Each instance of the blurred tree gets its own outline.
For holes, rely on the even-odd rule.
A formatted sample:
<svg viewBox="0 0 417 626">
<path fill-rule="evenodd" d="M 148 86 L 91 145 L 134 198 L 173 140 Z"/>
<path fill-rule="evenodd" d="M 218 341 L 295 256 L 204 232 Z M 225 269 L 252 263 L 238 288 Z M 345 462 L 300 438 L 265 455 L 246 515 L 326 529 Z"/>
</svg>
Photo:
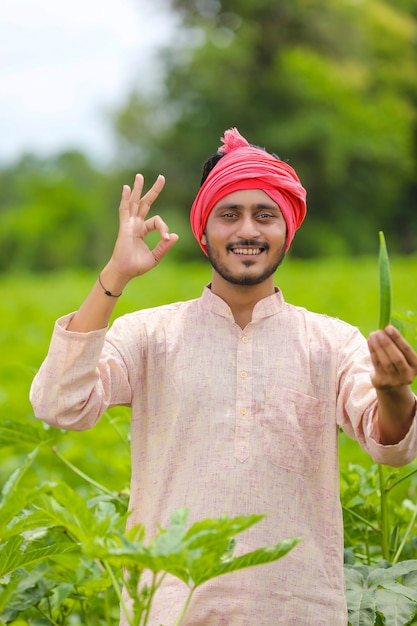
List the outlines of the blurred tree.
<svg viewBox="0 0 417 626">
<path fill-rule="evenodd" d="M 377 230 L 387 231 L 390 249 L 403 252 L 413 251 L 417 248 L 416 131 L 417 88 L 417 13 L 416 0 L 257 0 L 171 0 L 168 5 L 182 17 L 175 47 L 160 51 L 166 76 L 159 89 L 149 95 L 141 93 L 140 86 L 132 93 L 124 108 L 115 115 L 115 126 L 128 170 L 133 161 L 148 177 L 163 171 L 167 178 L 164 207 L 181 234 L 189 232 L 186 222 L 190 205 L 197 189 L 201 163 L 215 151 L 224 128 L 235 126 L 251 141 L 277 153 L 295 167 L 308 191 L 308 219 L 293 243 L 292 254 L 303 255 L 374 252 L 378 246 Z M 200 251 L 186 236 L 181 248 L 186 256 Z"/>
<path fill-rule="evenodd" d="M 102 262 L 105 254 L 109 253 L 109 244 L 113 242 L 117 225 L 117 213 L 113 220 L 109 216 L 109 205 L 106 193 L 108 178 L 94 168 L 83 154 L 76 152 L 68 152 L 44 159 L 29 155 L 22 157 L 18 163 L 0 171 L 0 271 L 11 270 L 48 270 L 66 267 L 93 266 Z"/>
<path fill-rule="evenodd" d="M 411 252 L 417 249 L 417 127 L 417 0 L 214 0 L 155 0 L 161 12 L 174 11 L 180 18 L 175 43 L 160 51 L 161 82 L 144 92 L 140 80 L 122 108 L 114 113 L 113 122 L 120 149 L 111 168 L 101 172 L 81 153 L 75 151 L 44 158 L 28 155 L 0 171 L 0 271 L 15 269 L 43 270 L 79 266 L 98 267 L 107 259 L 117 231 L 117 211 L 122 183 L 131 183 L 137 170 L 145 174 L 147 188 L 159 172 L 166 174 L 167 186 L 154 208 L 182 238 L 170 255 L 186 259 L 203 256 L 188 227 L 189 209 L 197 191 L 202 163 L 219 145 L 223 130 L 234 125 L 251 141 L 277 153 L 296 168 L 308 192 L 308 216 L 291 249 L 292 255 L 305 256 L 376 252 L 378 244 L 377 230 L 385 230 L 390 252 Z"/>
</svg>

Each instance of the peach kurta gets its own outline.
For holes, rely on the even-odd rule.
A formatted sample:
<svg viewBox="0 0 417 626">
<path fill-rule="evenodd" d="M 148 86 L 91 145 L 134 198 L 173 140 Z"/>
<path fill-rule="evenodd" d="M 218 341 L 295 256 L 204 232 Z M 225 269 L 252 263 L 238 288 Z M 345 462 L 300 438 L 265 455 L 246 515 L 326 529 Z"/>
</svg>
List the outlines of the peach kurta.
<svg viewBox="0 0 417 626">
<path fill-rule="evenodd" d="M 339 475 L 337 445 L 339 425 L 379 462 L 396 466 L 411 462 L 417 454 L 416 419 L 404 440 L 394 446 L 382 446 L 373 439 L 373 418 L 376 408 L 376 395 L 370 380 L 371 365 L 366 341 L 358 330 L 342 321 L 286 304 L 280 291 L 256 304 L 251 323 L 243 330 L 235 323 L 228 305 L 206 287 L 201 298 L 128 314 L 116 320 L 110 328 L 84 334 L 66 331 L 70 315 L 57 322 L 47 357 L 33 383 L 30 396 L 37 417 L 58 428 L 79 430 L 91 428 L 110 405 L 130 405 L 132 463 L 130 524 L 143 523 L 150 538 L 159 525 L 168 525 L 172 512 L 186 505 L 191 511 L 190 521 L 223 515 L 268 513 L 265 519 L 236 538 L 240 552 L 275 543 L 288 536 L 301 536 L 305 540 L 279 562 L 227 575 L 200 587 L 183 622 L 186 626 L 251 626 L 258 624 L 265 626 L 347 626 L 343 568 L 343 528 L 339 494 Z M 150 625 L 172 626 L 188 593 L 185 584 L 170 578 L 158 592 Z"/>
</svg>

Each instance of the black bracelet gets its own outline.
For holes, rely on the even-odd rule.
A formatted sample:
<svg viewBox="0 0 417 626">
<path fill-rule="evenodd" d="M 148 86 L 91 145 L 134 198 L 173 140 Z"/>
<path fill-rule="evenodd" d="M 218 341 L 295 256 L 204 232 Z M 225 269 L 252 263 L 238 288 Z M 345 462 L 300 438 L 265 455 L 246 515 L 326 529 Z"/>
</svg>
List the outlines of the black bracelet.
<svg viewBox="0 0 417 626">
<path fill-rule="evenodd" d="M 100 286 L 102 287 L 106 296 L 117 298 L 121 296 L 123 292 L 117 295 L 112 293 L 104 287 L 104 286 L 101 280 L 101 276 L 100 274 L 98 278 Z"/>
</svg>

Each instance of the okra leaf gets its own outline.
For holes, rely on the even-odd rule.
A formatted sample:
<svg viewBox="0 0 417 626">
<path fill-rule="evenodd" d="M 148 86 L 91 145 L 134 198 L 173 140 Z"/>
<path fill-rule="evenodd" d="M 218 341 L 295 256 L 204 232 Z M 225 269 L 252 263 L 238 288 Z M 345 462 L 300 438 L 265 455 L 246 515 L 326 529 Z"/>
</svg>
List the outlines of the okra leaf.
<svg viewBox="0 0 417 626">
<path fill-rule="evenodd" d="M 36 421 L 23 423 L 16 420 L 0 419 L 0 446 L 12 445 L 21 446 L 23 445 L 32 448 L 37 445 L 42 444 L 55 445 L 64 435 L 60 430 L 47 426 L 41 422 Z"/>
<path fill-rule="evenodd" d="M 376 602 L 378 610 L 384 615 L 385 620 L 385 624 L 389 624 L 389 626 L 403 626 L 409 623 L 416 613 L 417 609 L 417 602 L 403 594 L 400 590 L 396 588 L 394 583 L 387 588 L 376 589 Z"/>
<path fill-rule="evenodd" d="M 26 473 L 29 468 L 32 464 L 37 454 L 39 448 L 37 448 L 28 454 L 24 462 L 21 467 L 14 471 L 3 486 L 1 494 L 2 498 L 1 497 L 0 508 L 2 507 L 7 500 L 8 497 L 13 497 L 17 493 L 19 489 L 19 485 L 23 477 Z"/>
<path fill-rule="evenodd" d="M 250 515 L 246 516 L 239 516 L 232 518 L 225 516 L 212 519 L 208 519 L 194 523 L 187 532 L 185 539 L 190 548 L 202 547 L 206 551 L 216 548 L 219 541 L 223 540 L 228 542 L 231 538 L 259 522 L 266 516 L 264 515 Z"/>
<path fill-rule="evenodd" d="M 50 545 L 39 544 L 38 542 L 27 542 L 22 536 L 14 536 L 0 546 L 0 578 L 22 567 L 28 566 L 52 556 L 79 550 L 79 548 L 76 544 L 67 542 L 61 542 Z"/>
<path fill-rule="evenodd" d="M 280 559 L 290 552 L 303 539 L 295 537 L 285 539 L 274 546 L 264 547 L 234 558 L 223 561 L 209 571 L 199 573 L 193 571 L 192 576 L 196 587 L 209 580 L 222 575 L 243 569 L 259 565 L 270 563 Z"/>
</svg>

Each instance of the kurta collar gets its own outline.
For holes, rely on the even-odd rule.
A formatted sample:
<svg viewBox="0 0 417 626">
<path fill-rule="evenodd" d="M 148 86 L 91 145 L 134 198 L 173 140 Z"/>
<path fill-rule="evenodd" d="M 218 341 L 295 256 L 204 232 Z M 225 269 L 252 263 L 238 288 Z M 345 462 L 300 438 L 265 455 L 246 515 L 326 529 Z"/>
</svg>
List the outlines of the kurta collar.
<svg viewBox="0 0 417 626">
<path fill-rule="evenodd" d="M 277 314 L 282 310 L 285 302 L 282 293 L 277 286 L 275 293 L 262 299 L 255 305 L 252 316 L 252 322 L 264 318 Z M 224 317 L 233 319 L 232 313 L 230 307 L 223 299 L 216 295 L 211 290 L 211 285 L 209 284 L 204 288 L 201 299 L 203 306 L 214 313 Z"/>
</svg>

